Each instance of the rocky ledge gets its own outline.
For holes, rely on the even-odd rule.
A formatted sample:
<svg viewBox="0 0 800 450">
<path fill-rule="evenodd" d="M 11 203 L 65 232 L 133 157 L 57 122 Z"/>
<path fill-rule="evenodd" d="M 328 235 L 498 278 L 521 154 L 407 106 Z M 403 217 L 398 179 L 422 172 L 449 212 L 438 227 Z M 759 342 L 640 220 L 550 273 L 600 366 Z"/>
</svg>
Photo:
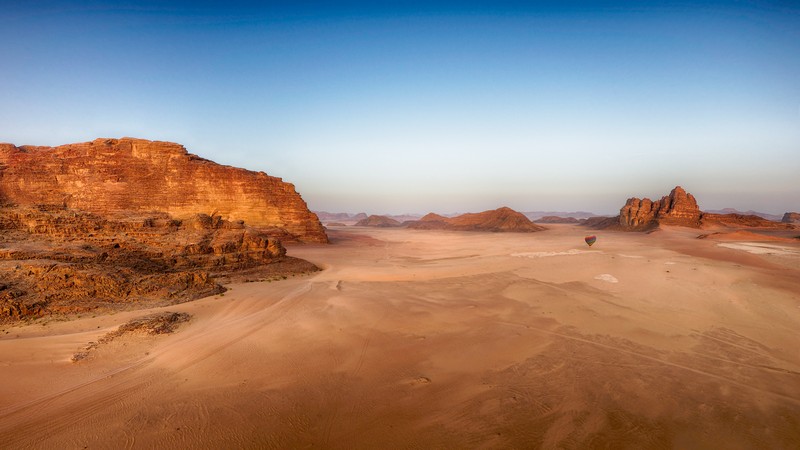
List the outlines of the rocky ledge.
<svg viewBox="0 0 800 450">
<path fill-rule="evenodd" d="M 224 292 L 220 282 L 285 277 L 289 274 L 319 270 L 306 261 L 286 256 L 280 241 L 240 221 L 228 221 L 217 215 L 197 214 L 181 220 L 164 213 L 135 214 L 109 219 L 95 214 L 57 206 L 0 206 L 0 323 L 39 316 L 133 309 L 177 303 Z"/>
</svg>

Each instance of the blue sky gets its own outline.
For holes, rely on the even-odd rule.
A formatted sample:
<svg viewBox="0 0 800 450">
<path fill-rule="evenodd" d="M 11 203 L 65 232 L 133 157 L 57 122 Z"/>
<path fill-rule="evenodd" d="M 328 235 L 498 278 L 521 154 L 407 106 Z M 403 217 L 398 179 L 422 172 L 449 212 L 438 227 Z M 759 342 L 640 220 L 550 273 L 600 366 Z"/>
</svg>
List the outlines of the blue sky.
<svg viewBox="0 0 800 450">
<path fill-rule="evenodd" d="M 0 14 L 0 141 L 17 144 L 54 145 L 110 137 L 129 136 L 182 143 L 192 152 L 221 163 L 267 172 L 293 183 L 312 209 L 376 213 L 480 211 L 506 205 L 519 210 L 582 210 L 615 213 L 629 196 L 661 197 L 678 183 L 696 196 L 704 209 L 731 207 L 777 213 L 800 210 L 800 8 L 789 2 L 250 2 L 34 1 L 3 4 Z"/>
</svg>

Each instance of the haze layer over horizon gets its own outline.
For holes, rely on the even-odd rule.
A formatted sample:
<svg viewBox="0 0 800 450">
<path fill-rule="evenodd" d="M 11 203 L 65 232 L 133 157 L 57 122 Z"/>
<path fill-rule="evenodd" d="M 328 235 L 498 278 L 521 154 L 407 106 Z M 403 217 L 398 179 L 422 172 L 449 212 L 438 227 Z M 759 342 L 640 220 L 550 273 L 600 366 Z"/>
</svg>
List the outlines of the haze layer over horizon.
<svg viewBox="0 0 800 450">
<path fill-rule="evenodd" d="M 401 2 L 387 5 L 317 2 L 257 5 L 247 2 L 34 1 L 4 6 L 0 19 L 0 56 L 7 66 L 0 74 L 0 141 L 17 144 L 56 145 L 108 137 L 128 136 L 182 143 L 191 152 L 220 163 L 263 171 L 295 184 L 312 210 L 353 212 L 407 213 L 483 211 L 505 205 L 521 211 L 537 210 L 615 212 L 629 196 L 660 198 L 678 184 L 696 196 L 702 210 L 736 207 L 777 214 L 800 210 L 800 10 L 790 2 L 651 2 L 635 7 L 623 2 Z"/>
</svg>

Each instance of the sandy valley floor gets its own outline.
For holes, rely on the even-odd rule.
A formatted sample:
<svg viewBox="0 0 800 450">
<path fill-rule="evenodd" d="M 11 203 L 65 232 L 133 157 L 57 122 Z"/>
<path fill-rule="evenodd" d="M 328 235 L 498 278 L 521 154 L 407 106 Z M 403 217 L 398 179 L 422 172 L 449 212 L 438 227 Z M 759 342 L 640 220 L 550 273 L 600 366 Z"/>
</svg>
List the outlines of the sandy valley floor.
<svg viewBox="0 0 800 450">
<path fill-rule="evenodd" d="M 332 231 L 333 245 L 290 247 L 290 253 L 326 268 L 320 273 L 278 282 L 235 284 L 227 294 L 167 308 L 194 315 L 172 335 L 124 337 L 96 347 L 85 360 L 71 362 L 72 354 L 144 311 L 0 328 L 0 448 L 561 448 L 800 448 L 800 241 L 751 239 L 752 235 L 696 239 L 700 231 L 676 228 L 650 234 L 601 232 L 592 249 L 583 244 L 584 228 L 553 225 L 548 231 L 530 234 L 430 232 L 408 230 L 344 228 Z"/>
</svg>

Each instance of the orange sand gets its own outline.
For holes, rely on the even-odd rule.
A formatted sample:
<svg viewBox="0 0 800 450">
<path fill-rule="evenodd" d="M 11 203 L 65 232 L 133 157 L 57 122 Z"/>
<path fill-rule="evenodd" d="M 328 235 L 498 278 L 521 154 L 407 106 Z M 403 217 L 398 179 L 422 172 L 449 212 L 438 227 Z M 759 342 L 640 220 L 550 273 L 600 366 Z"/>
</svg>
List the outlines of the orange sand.
<svg viewBox="0 0 800 450">
<path fill-rule="evenodd" d="M 0 448 L 428 448 L 799 448 L 800 436 L 800 244 L 782 241 L 787 253 L 755 253 L 697 237 L 698 231 L 676 228 L 650 234 L 602 232 L 591 249 L 583 243 L 584 229 L 570 225 L 550 225 L 548 231 L 530 234 L 465 233 L 353 228 L 333 230 L 331 246 L 291 247 L 290 253 L 325 267 L 323 272 L 280 282 L 237 284 L 227 294 L 162 309 L 188 312 L 195 317 L 173 334 L 154 337 L 127 336 L 99 346 L 88 359 L 73 363 L 70 356 L 122 323 L 152 310 L 0 328 Z"/>
</svg>

